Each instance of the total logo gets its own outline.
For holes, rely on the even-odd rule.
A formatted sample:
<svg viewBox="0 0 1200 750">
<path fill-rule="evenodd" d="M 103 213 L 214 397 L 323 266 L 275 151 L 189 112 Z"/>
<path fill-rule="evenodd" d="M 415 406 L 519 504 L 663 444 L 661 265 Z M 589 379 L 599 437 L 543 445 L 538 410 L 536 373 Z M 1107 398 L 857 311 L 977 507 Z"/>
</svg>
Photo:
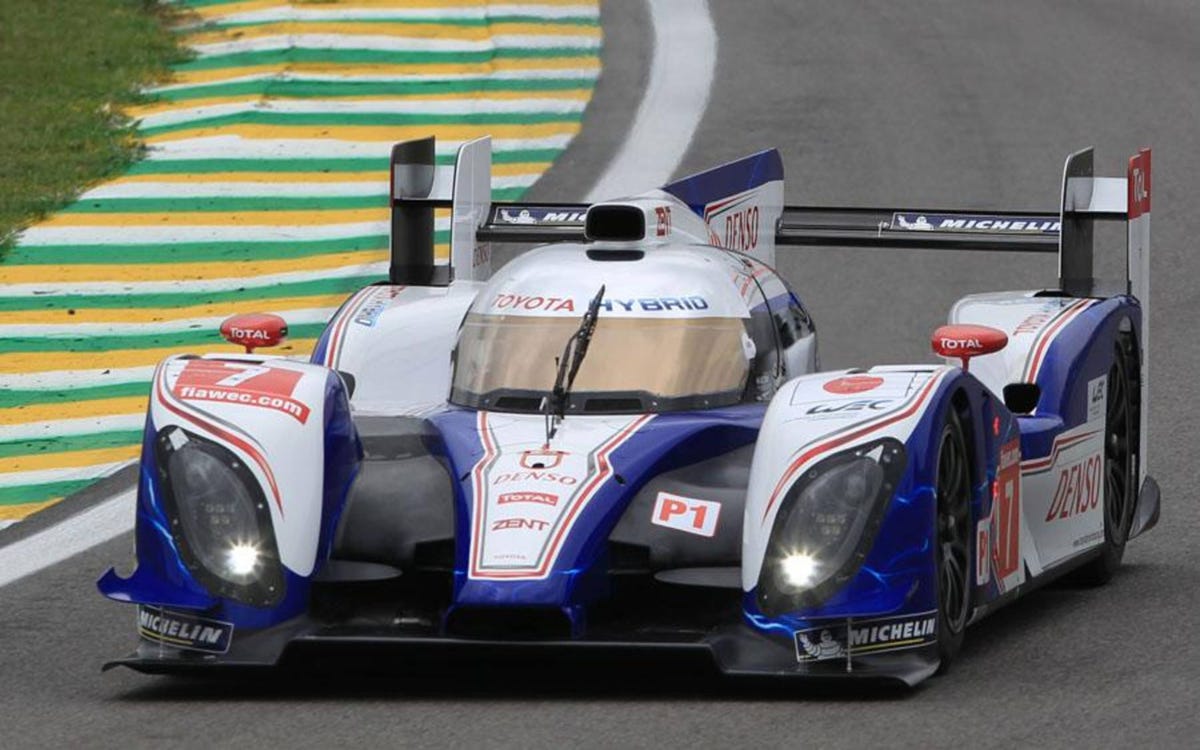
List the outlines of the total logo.
<svg viewBox="0 0 1200 750">
<path fill-rule="evenodd" d="M 268 331 L 260 329 L 232 327 L 229 330 L 231 336 L 239 340 L 256 341 L 268 341 L 273 338 Z"/>
<path fill-rule="evenodd" d="M 540 492 L 512 492 L 499 495 L 497 499 L 497 504 L 528 503 L 556 506 L 559 500 L 559 496 L 552 494 Z"/>
<path fill-rule="evenodd" d="M 942 349 L 950 351 L 977 351 L 983 348 L 982 342 L 977 339 L 963 339 L 941 338 L 940 345 Z"/>
</svg>

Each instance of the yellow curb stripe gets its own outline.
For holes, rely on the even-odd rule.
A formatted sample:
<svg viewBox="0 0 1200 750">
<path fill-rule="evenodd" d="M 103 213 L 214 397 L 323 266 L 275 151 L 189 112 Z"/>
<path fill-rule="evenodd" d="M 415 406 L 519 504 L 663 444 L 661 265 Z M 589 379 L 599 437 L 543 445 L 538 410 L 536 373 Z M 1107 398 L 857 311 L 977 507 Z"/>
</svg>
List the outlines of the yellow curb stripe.
<svg viewBox="0 0 1200 750">
<path fill-rule="evenodd" d="M 325 63 L 275 63 L 263 65 L 178 72 L 172 76 L 169 85 L 193 85 L 218 82 L 255 75 L 262 76 L 286 73 L 298 75 L 378 76 L 398 76 L 456 74 L 488 75 L 493 73 L 532 70 L 600 70 L 600 60 L 598 55 L 545 58 L 498 58 L 487 62 L 471 63 L 389 64 L 367 64 L 345 65 Z"/>
<path fill-rule="evenodd" d="M 366 125 L 300 125 L 288 126 L 253 124 L 231 124 L 213 127 L 205 126 L 167 132 L 145 138 L 149 145 L 199 138 L 238 136 L 251 139 L 326 139 L 363 142 L 395 142 L 426 137 L 435 132 L 442 140 L 465 141 L 490 135 L 495 139 L 524 139 L 576 135 L 580 129 L 580 123 L 576 121 L 524 124 L 478 124 L 396 125 L 388 126 Z"/>
<path fill-rule="evenodd" d="M 168 356 L 180 353 L 182 347 L 153 348 L 109 351 L 101 356 L 94 352 L 52 352 L 0 354 L 0 374 L 15 374 L 45 371 L 89 369 L 100 366 L 117 369 L 152 366 Z M 295 339 L 272 349 L 270 353 L 288 356 L 309 354 L 316 343 L 316 339 Z M 245 353 L 243 348 L 224 343 L 216 343 L 209 345 L 193 345 L 186 347 L 186 351 L 196 354 L 218 353 L 233 354 Z"/>
<path fill-rule="evenodd" d="M 4 470 L 13 472 L 49 470 L 82 467 L 128 460 L 136 458 L 140 450 L 140 446 L 136 444 L 101 449 L 61 452 L 49 452 L 14 456 L 7 460 Z"/>
<path fill-rule="evenodd" d="M 328 21 L 297 22 L 291 21 L 273 22 L 214 30 L 202 30 L 184 35 L 183 40 L 188 46 L 258 39 L 275 36 L 312 34 L 358 36 L 388 36 L 396 38 L 484 41 L 498 35 L 535 35 L 566 36 L 595 39 L 601 36 L 597 26 L 552 24 L 528 22 L 501 22 L 475 26 L 429 22 L 424 23 L 400 20 L 392 22 Z"/>
<path fill-rule="evenodd" d="M 256 312 L 268 312 L 283 314 L 290 310 L 338 307 L 348 298 L 346 293 L 270 299 L 261 299 L 254 297 L 252 292 L 246 292 L 251 298 L 214 304 L 196 305 L 173 308 L 78 308 L 70 316 L 64 309 L 0 312 L 0 325 L 35 325 L 58 324 L 70 325 L 104 323 L 149 323 L 228 316 L 239 313 Z"/>
<path fill-rule="evenodd" d="M 238 278 L 298 271 L 327 269 L 378 262 L 387 258 L 386 251 L 359 251 L 298 258 L 210 263 L 151 264 L 122 266 L 113 264 L 83 264 L 71 266 L 59 266 L 54 269 L 53 278 L 56 282 L 128 281 L 181 281 L 212 279 Z M 13 284 L 46 282 L 47 270 L 42 266 L 26 266 L 9 266 L 4 269 L 4 282 Z M 181 284 L 181 292 L 187 288 Z"/>
<path fill-rule="evenodd" d="M 0 409 L 0 426 L 50 421 L 66 418 L 81 418 L 145 412 L 147 404 L 147 398 L 143 396 L 124 397 L 67 402 L 35 404 L 19 407 Z"/>
<path fill-rule="evenodd" d="M 207 106 L 241 103 L 255 103 L 266 100 L 340 102 L 424 102 L 478 100 L 554 100 L 588 101 L 591 97 L 591 88 L 576 89 L 513 91 L 480 91 L 437 94 L 401 94 L 354 96 L 289 96 L 275 92 L 219 97 L 200 98 L 157 103 L 124 108 L 123 112 L 133 120 L 167 112 Z"/>
<path fill-rule="evenodd" d="M 184 211 L 164 213 L 59 213 L 35 226 L 41 227 L 117 227 L 140 226 L 182 227 L 211 226 L 307 226 L 386 221 L 389 215 L 387 207 L 333 210 L 296 210 L 229 212 Z"/>
<path fill-rule="evenodd" d="M 11 505 L 0 505 L 0 521 L 21 520 L 37 512 L 50 506 L 62 499 L 61 497 L 58 497 L 42 502 Z"/>
<path fill-rule="evenodd" d="M 376 171 L 350 172 L 252 172 L 186 173 L 160 173 L 129 175 L 104 183 L 110 185 L 115 185 L 145 182 L 252 182 L 301 184 L 315 182 L 378 182 L 383 195 L 387 193 L 388 177 L 386 168 Z M 494 163 L 492 169 L 493 177 L 504 177 L 534 174 L 540 174 L 550 167 L 551 162 L 520 162 L 516 163 Z M 386 164 L 386 160 L 381 157 L 380 162 Z"/>
</svg>

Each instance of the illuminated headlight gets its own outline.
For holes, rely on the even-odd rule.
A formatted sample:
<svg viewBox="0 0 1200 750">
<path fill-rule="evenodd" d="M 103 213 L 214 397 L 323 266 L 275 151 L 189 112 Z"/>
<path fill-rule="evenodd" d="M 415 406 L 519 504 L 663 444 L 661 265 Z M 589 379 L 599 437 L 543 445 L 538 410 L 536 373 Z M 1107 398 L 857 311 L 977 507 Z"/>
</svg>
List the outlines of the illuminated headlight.
<svg viewBox="0 0 1200 750">
<path fill-rule="evenodd" d="M 807 471 L 793 486 L 783 500 L 773 528 L 758 588 L 759 603 L 765 613 L 779 613 L 817 604 L 856 573 L 872 544 L 884 511 L 903 472 L 905 460 L 903 445 L 898 441 L 886 438 L 828 458 Z"/>
<path fill-rule="evenodd" d="M 282 570 L 278 560 L 268 505 L 257 480 L 233 452 L 214 442 L 176 427 L 167 427 L 159 435 L 156 447 L 164 505 L 181 559 L 195 578 L 215 595 L 264 607 L 278 600 L 283 588 Z"/>
</svg>

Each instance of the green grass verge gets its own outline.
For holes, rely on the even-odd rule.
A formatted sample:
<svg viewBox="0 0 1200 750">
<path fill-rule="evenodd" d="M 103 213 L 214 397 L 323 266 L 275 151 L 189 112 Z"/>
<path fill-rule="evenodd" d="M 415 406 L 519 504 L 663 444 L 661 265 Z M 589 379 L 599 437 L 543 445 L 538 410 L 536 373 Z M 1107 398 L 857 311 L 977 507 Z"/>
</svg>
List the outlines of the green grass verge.
<svg viewBox="0 0 1200 750">
<path fill-rule="evenodd" d="M 120 172 L 139 155 L 132 124 L 118 114 L 119 107 L 139 101 L 138 87 L 164 78 L 170 64 L 188 57 L 168 28 L 172 11 L 150 0 L 0 0 L 0 163 L 0 261 L 12 243 L 14 232 L 65 205 L 85 186 Z"/>
</svg>

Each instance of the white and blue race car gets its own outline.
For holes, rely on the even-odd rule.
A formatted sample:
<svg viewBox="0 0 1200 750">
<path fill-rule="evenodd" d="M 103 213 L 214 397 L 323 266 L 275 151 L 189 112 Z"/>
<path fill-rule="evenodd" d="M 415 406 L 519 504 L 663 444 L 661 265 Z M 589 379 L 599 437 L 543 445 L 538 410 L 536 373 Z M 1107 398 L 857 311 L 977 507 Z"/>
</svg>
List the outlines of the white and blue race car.
<svg viewBox="0 0 1200 750">
<path fill-rule="evenodd" d="M 1093 178 L 1090 149 L 1067 159 L 1060 213 L 1037 214 L 785 207 L 779 152 L 765 151 L 632 198 L 590 205 L 496 204 L 490 200 L 490 140 L 465 143 L 453 164 L 438 164 L 432 138 L 393 149 L 390 275 L 353 295 L 330 321 L 308 363 L 255 354 L 287 333 L 281 318 L 236 315 L 221 328 L 247 355 L 169 357 L 156 370 L 144 438 L 136 516 L 137 569 L 126 579 L 109 570 L 98 583 L 104 596 L 137 605 L 139 645 L 121 664 L 151 673 L 275 665 L 293 648 L 336 644 L 421 651 L 529 649 L 694 653 L 729 674 L 898 680 L 913 685 L 951 663 L 970 623 L 1026 592 L 1067 573 L 1095 583 L 1113 576 L 1128 541 L 1157 522 L 1160 494 L 1146 467 L 1150 152 L 1136 154 L 1125 178 Z M 932 336 L 940 362 L 821 373 L 813 320 L 799 297 L 773 269 L 777 245 L 904 247 L 1059 253 L 1061 278 L 1054 289 L 968 296 Z M 1092 226 L 1103 219 L 1128 223 L 1127 272 L 1111 290 L 1094 278 Z M 542 243 L 493 273 L 490 242 Z M 435 262 L 438 241 L 449 243 L 449 264 Z"/>
</svg>

